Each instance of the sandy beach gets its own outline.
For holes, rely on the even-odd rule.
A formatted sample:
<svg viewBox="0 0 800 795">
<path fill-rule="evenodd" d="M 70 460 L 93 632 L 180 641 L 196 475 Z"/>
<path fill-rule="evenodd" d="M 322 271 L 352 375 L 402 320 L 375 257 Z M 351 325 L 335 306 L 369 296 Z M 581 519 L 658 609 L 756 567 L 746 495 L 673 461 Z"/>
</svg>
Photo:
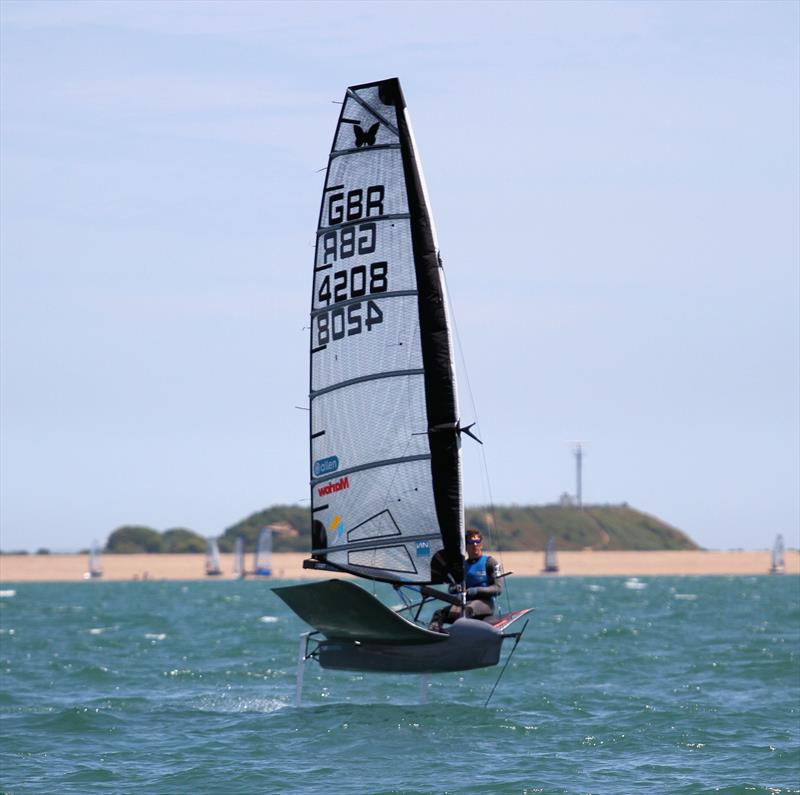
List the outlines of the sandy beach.
<svg viewBox="0 0 800 795">
<path fill-rule="evenodd" d="M 706 575 L 759 575 L 768 573 L 772 554 L 766 550 L 754 551 L 663 551 L 653 552 L 565 551 L 558 554 L 559 573 L 555 575 L 542 575 L 543 556 L 541 552 L 509 552 L 498 555 L 505 569 L 519 576 L 611 576 Z M 169 580 L 232 579 L 233 555 L 221 555 L 223 574 L 217 578 L 206 578 L 205 573 L 205 556 L 201 554 L 141 554 L 137 555 L 103 555 L 103 580 Z M 66 581 L 81 581 L 87 570 L 87 556 L 70 554 L 31 555 L 0 555 L 0 583 Z M 335 576 L 330 573 L 302 569 L 302 562 L 306 555 L 299 553 L 275 553 L 273 557 L 273 575 L 275 579 L 305 579 Z M 786 551 L 786 574 L 800 575 L 800 551 Z"/>
</svg>

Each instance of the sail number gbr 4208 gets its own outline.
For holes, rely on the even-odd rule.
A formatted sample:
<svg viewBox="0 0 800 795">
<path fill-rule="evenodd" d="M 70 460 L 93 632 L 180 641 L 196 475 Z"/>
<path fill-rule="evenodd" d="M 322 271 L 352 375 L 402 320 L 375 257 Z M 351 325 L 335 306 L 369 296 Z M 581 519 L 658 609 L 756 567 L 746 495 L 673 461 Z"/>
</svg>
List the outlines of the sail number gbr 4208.
<svg viewBox="0 0 800 795">
<path fill-rule="evenodd" d="M 316 347 L 326 346 L 332 342 L 370 330 L 376 325 L 383 322 L 383 310 L 369 296 L 388 292 L 389 263 L 385 260 L 362 263 L 349 267 L 346 261 L 353 257 L 374 254 L 377 247 L 377 226 L 375 222 L 361 219 L 383 215 L 385 189 L 383 185 L 374 185 L 364 189 L 330 192 L 324 207 L 329 226 L 344 225 L 322 232 L 320 239 L 321 264 L 316 270 L 322 274 L 315 292 L 316 303 L 314 343 Z"/>
</svg>

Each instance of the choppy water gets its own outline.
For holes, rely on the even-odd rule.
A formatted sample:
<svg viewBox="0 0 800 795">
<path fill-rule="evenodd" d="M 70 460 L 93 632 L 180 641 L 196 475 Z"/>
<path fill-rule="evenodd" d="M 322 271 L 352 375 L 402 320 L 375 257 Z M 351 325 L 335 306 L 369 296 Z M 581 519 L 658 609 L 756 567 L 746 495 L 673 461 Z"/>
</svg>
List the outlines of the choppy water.
<svg viewBox="0 0 800 795">
<path fill-rule="evenodd" d="M 800 577 L 577 579 L 517 579 L 511 585 L 514 608 L 533 604 L 537 609 L 489 707 L 483 706 L 500 668 L 432 677 L 423 689 L 419 676 L 361 675 L 307 668 L 303 707 L 294 707 L 295 669 L 299 633 L 307 628 L 270 592 L 268 582 L 102 582 L 4 585 L 0 605 L 0 790 L 15 793 L 149 792 L 300 793 L 735 793 L 800 792 Z"/>
</svg>

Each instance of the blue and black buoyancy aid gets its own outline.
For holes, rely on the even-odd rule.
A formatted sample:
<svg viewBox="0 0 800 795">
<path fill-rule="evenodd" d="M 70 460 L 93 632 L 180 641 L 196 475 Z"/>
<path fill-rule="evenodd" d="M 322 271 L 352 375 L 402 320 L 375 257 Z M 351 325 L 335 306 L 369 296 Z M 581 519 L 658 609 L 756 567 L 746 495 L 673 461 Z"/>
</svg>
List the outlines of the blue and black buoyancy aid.
<svg viewBox="0 0 800 795">
<path fill-rule="evenodd" d="M 465 562 L 465 587 L 468 589 L 474 587 L 487 587 L 491 584 L 487 570 L 488 563 L 490 556 L 486 554 L 482 554 L 481 556 L 473 561 L 467 559 Z M 494 607 L 495 601 L 495 596 L 481 596 L 480 598 L 490 603 Z"/>
</svg>

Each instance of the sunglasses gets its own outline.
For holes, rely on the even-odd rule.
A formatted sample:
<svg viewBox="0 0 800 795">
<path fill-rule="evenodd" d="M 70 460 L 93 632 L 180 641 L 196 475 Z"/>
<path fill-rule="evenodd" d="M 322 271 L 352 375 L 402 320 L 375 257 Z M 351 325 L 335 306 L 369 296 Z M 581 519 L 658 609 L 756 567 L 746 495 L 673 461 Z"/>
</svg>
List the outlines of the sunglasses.
<svg viewBox="0 0 800 795">
<path fill-rule="evenodd" d="M 478 545 L 482 543 L 482 539 L 480 538 L 473 538 L 467 540 L 466 543 L 470 545 Z"/>
</svg>

